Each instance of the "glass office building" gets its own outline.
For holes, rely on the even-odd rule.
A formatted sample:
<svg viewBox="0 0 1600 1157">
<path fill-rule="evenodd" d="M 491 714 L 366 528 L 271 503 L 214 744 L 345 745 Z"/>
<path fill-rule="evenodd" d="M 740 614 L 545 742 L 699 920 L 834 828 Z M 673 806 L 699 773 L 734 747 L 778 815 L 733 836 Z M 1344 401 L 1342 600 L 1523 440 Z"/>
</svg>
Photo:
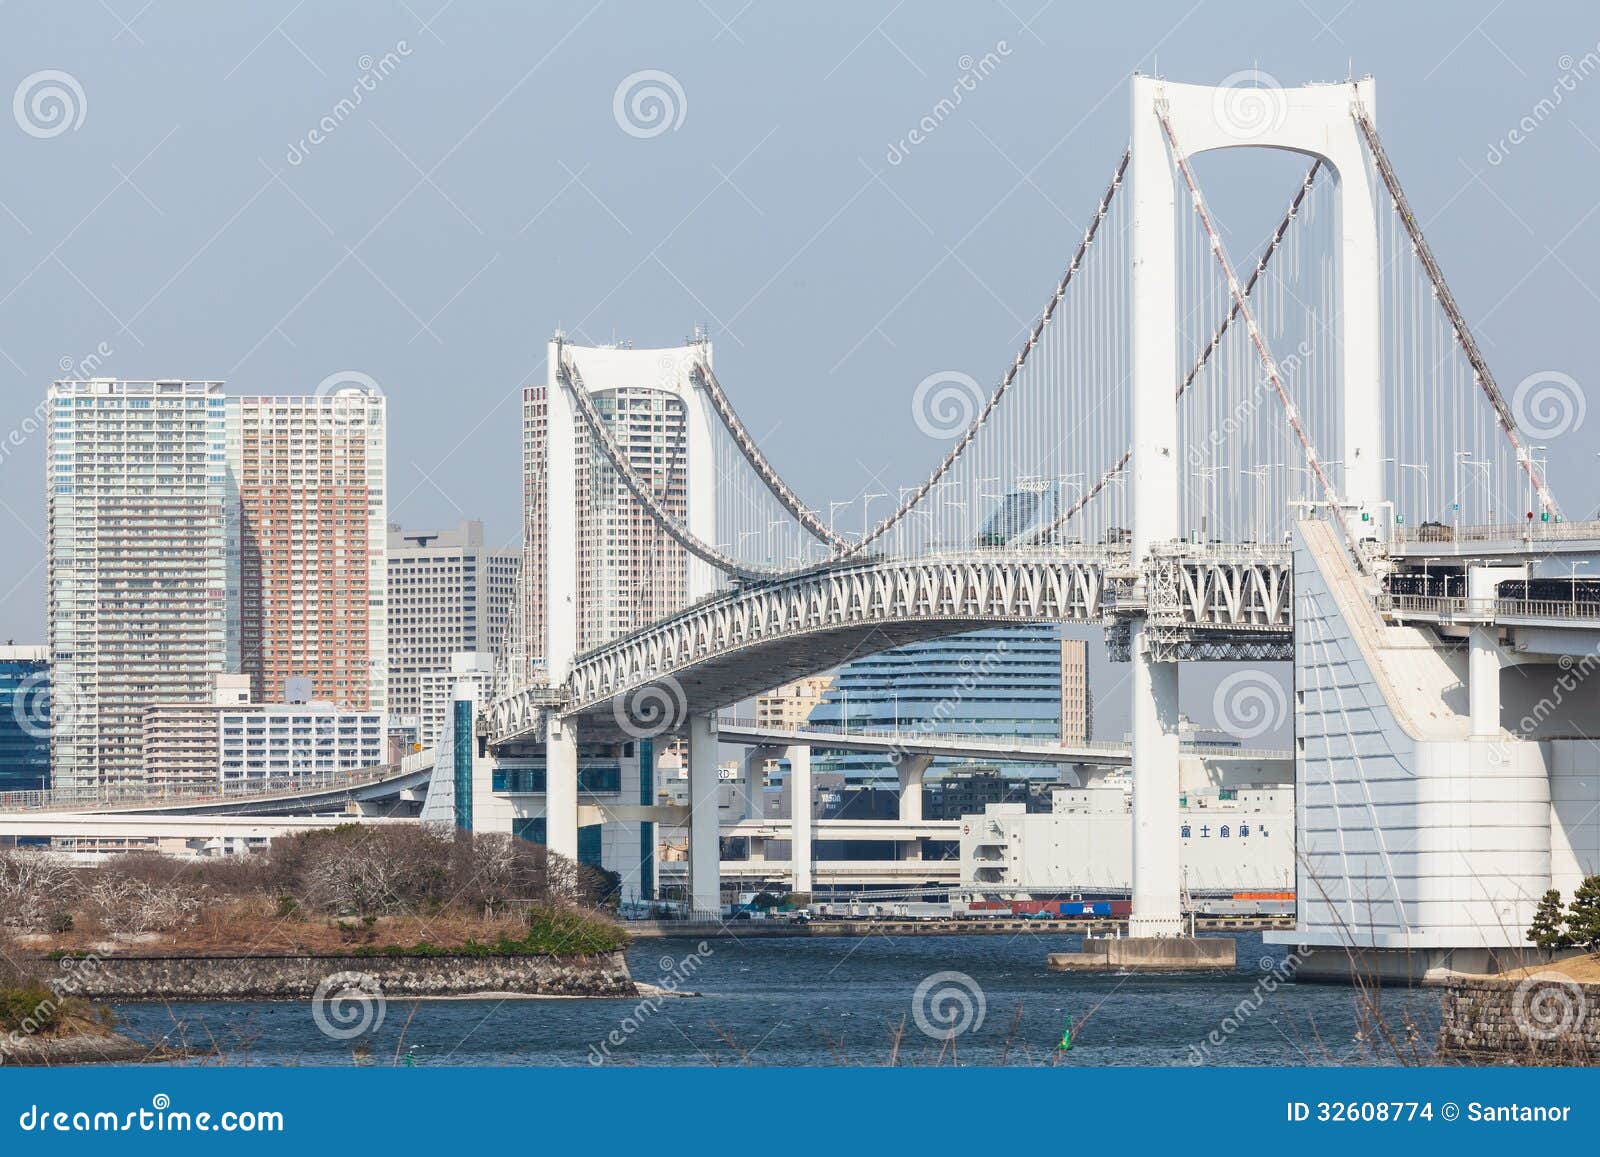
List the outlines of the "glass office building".
<svg viewBox="0 0 1600 1157">
<path fill-rule="evenodd" d="M 49 726 L 50 722 L 50 669 L 47 646 L 0 646 L 0 792 L 43 790 L 50 786 Z"/>
<path fill-rule="evenodd" d="M 1026 626 L 1000 628 L 910 645 L 855 660 L 841 668 L 824 697 L 809 716 L 812 724 L 829 729 L 913 732 L 1026 739 L 1044 744 L 1062 741 L 1063 699 L 1063 641 L 1058 626 Z M 895 771 L 883 753 L 819 752 L 813 758 L 813 772 L 841 773 L 852 783 L 894 777 Z M 1006 763 L 1002 768 L 1008 775 L 1054 777 L 1057 767 L 1045 764 Z M 929 770 L 929 776 L 973 761 L 941 758 Z M 1073 680 L 1074 689 L 1081 695 L 1081 682 Z"/>
</svg>

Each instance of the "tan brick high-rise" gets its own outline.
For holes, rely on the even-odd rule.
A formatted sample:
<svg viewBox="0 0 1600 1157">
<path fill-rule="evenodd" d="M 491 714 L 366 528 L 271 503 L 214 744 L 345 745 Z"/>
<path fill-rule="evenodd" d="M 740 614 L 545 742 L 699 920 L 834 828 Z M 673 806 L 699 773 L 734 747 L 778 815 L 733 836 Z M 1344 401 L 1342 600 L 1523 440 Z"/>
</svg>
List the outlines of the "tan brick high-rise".
<svg viewBox="0 0 1600 1157">
<path fill-rule="evenodd" d="M 295 675 L 311 678 L 312 698 L 350 709 L 386 710 L 386 409 L 382 395 L 346 388 L 323 396 L 244 396 L 229 409 L 229 449 L 239 490 L 239 557 L 241 670 L 251 676 L 257 702 L 281 700 L 285 680 Z"/>
</svg>

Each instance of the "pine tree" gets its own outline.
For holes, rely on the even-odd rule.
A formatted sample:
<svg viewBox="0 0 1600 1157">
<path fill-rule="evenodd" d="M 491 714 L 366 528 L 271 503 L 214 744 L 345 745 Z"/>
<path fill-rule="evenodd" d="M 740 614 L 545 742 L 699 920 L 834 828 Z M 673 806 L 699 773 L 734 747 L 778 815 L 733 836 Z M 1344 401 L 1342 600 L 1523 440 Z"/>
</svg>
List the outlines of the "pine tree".
<svg viewBox="0 0 1600 1157">
<path fill-rule="evenodd" d="M 1556 949 L 1570 946 L 1571 942 L 1563 928 L 1565 917 L 1560 891 L 1552 888 L 1546 892 L 1539 903 L 1525 938 L 1548 954 Z"/>
<path fill-rule="evenodd" d="M 1600 951 L 1600 875 L 1590 875 L 1577 887 L 1567 913 L 1567 931 L 1570 943 L 1582 947 L 1591 952 Z"/>
</svg>

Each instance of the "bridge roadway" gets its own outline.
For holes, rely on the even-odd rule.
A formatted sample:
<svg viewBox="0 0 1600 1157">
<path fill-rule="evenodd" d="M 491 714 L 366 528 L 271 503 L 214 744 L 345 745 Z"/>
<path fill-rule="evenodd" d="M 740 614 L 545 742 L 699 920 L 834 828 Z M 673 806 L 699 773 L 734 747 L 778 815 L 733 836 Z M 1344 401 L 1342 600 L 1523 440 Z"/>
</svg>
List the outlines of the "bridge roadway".
<svg viewBox="0 0 1600 1157">
<path fill-rule="evenodd" d="M 166 839 L 207 840 L 222 838 L 267 840 L 299 832 L 338 827 L 354 822 L 377 825 L 415 823 L 415 819 L 366 816 L 255 816 L 233 815 L 135 814 L 124 812 L 37 811 L 0 813 L 0 838 L 48 838 L 104 841 Z"/>
<path fill-rule="evenodd" d="M 1600 555 L 1600 520 L 1553 522 L 1529 520 L 1521 523 L 1451 526 L 1431 525 L 1426 528 L 1398 528 L 1386 551 L 1392 558 L 1441 562 L 1484 561 L 1504 561 L 1515 563 L 1561 555 L 1580 554 Z"/>
<path fill-rule="evenodd" d="M 911 731 L 856 729 L 848 731 L 807 727 L 779 728 L 758 725 L 751 720 L 718 719 L 716 736 L 724 743 L 755 748 L 805 746 L 818 750 L 877 752 L 914 756 L 984 758 L 1008 762 L 1128 766 L 1131 762 L 1131 749 L 1127 743 L 1093 742 L 1070 744 L 1042 742 L 1035 739 Z M 1291 750 L 1184 744 L 1180 749 L 1183 754 L 1206 756 L 1207 760 L 1289 761 L 1294 758 Z"/>
<path fill-rule="evenodd" d="M 400 764 L 268 780 L 221 784 L 148 785 L 93 795 L 48 791 L 0 792 L 0 817 L 18 813 L 58 812 L 82 814 L 257 815 L 327 813 L 421 792 L 426 787 L 433 765 L 432 752 L 418 752 L 404 758 Z"/>
<path fill-rule="evenodd" d="M 763 689 L 833 668 L 849 658 L 925 640 L 1006 624 L 1045 622 L 1115 625 L 1143 618 L 1149 639 L 1166 660 L 1289 660 L 1292 656 L 1292 554 L 1289 547 L 1254 543 L 1175 543 L 1157 546 L 1141 569 L 1121 546 L 1009 547 L 908 558 L 879 557 L 802 571 L 778 579 L 735 586 L 662 621 L 577 656 L 564 685 L 523 687 L 490 705 L 488 732 L 493 747 L 539 738 L 544 712 L 553 710 L 575 719 L 583 740 L 628 739 L 632 698 L 645 688 L 666 686 L 678 717 L 724 709 Z M 1414 568 L 1420 563 L 1527 565 L 1562 556 L 1600 555 L 1600 520 L 1594 521 L 1400 529 L 1380 551 L 1399 566 Z M 1496 616 L 1505 626 L 1531 626 L 1524 615 L 1561 620 L 1560 608 L 1499 607 Z M 1427 619 L 1432 613 L 1419 605 L 1393 605 L 1409 619 Z"/>
<path fill-rule="evenodd" d="M 542 741 L 545 712 L 553 710 L 575 720 L 583 741 L 621 740 L 637 734 L 642 705 L 632 701 L 641 691 L 665 689 L 674 716 L 704 716 L 773 686 L 836 667 L 851 658 L 929 639 L 1017 623 L 1074 623 L 1103 625 L 1137 613 L 1177 637 L 1204 637 L 1216 646 L 1195 658 L 1259 658 L 1262 645 L 1286 647 L 1292 625 L 1289 548 L 1254 544 L 1201 546 L 1179 543 L 1165 549 L 1138 571 L 1122 547 L 997 548 L 910 558 L 878 558 L 811 569 L 771 581 L 741 584 L 690 606 L 678 614 L 578 656 L 562 686 L 527 686 L 493 702 L 487 717 L 491 746 Z"/>
</svg>

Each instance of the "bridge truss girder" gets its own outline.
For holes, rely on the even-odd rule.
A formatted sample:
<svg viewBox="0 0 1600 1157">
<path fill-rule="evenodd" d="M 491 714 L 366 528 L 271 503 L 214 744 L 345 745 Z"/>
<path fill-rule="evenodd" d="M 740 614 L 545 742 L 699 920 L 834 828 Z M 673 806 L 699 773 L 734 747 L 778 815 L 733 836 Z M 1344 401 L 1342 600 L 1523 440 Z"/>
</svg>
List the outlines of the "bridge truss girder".
<svg viewBox="0 0 1600 1157">
<path fill-rule="evenodd" d="M 1234 558 L 1213 549 L 1194 556 L 1176 551 L 1153 558 L 1137 580 L 1129 578 L 1129 560 L 1115 550 L 987 553 L 867 562 L 848 568 L 825 568 L 776 582 L 746 586 L 687 608 L 677 616 L 578 656 L 563 687 L 529 686 L 495 701 L 488 712 L 487 735 L 497 745 L 540 738 L 547 712 L 579 717 L 586 738 L 600 741 L 631 736 L 623 700 L 651 687 L 672 729 L 690 712 L 710 712 L 782 683 L 830 668 L 855 657 L 911 643 L 998 626 L 1046 622 L 1106 625 L 1113 659 L 1127 659 L 1127 625 L 1132 617 L 1146 617 L 1160 661 L 1277 660 L 1291 657 L 1290 563 L 1288 554 L 1251 548 Z"/>
</svg>

